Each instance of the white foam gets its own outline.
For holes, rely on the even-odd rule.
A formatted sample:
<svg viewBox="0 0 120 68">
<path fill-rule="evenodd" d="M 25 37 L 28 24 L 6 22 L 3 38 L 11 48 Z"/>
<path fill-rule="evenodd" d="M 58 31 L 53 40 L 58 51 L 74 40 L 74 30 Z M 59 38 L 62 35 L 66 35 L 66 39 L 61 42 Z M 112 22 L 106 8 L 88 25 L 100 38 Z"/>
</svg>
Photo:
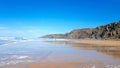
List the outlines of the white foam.
<svg viewBox="0 0 120 68">
<path fill-rule="evenodd" d="M 0 62 L 0 66 L 3 66 L 12 64 L 16 64 L 26 62 L 30 62 L 28 63 L 33 62 L 35 61 L 29 60 L 15 60 L 13 61 L 5 61 L 7 62 L 4 61 Z"/>
<path fill-rule="evenodd" d="M 18 57 L 18 59 L 22 59 L 29 58 L 28 56 L 22 56 Z"/>
<path fill-rule="evenodd" d="M 20 56 L 14 55 L 10 58 L 15 59 L 22 59 L 31 58 L 28 56 Z"/>
</svg>

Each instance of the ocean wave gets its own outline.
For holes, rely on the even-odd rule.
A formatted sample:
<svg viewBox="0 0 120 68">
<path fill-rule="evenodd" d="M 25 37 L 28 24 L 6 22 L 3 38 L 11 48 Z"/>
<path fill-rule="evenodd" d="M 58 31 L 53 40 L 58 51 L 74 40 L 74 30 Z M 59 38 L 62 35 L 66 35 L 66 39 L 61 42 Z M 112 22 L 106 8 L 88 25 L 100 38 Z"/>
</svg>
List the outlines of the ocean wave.
<svg viewBox="0 0 120 68">
<path fill-rule="evenodd" d="M 11 60 L 12 58 L 15 59 L 26 59 L 31 57 L 27 56 L 23 56 L 13 55 L 12 57 L 11 55 Z"/>
</svg>

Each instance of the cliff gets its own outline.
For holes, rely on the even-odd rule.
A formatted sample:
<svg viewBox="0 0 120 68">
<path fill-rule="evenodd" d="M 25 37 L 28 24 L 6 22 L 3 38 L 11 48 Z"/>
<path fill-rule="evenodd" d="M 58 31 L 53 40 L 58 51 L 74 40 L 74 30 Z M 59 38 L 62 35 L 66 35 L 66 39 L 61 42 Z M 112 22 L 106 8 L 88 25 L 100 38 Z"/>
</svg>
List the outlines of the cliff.
<svg viewBox="0 0 120 68">
<path fill-rule="evenodd" d="M 89 28 L 81 29 L 77 29 L 65 34 L 52 34 L 43 36 L 42 38 L 56 38 L 71 39 L 87 39 L 85 38 L 94 39 L 120 39 L 120 21 L 112 23 L 102 26 L 99 26 L 95 28 Z"/>
</svg>

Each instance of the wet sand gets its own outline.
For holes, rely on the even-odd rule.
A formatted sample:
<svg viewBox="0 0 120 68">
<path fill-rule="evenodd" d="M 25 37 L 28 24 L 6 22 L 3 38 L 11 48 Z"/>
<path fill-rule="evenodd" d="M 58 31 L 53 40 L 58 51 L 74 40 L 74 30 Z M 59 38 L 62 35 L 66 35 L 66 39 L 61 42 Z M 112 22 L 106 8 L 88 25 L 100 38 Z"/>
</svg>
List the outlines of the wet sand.
<svg viewBox="0 0 120 68">
<path fill-rule="evenodd" d="M 4 67 L 5 68 L 108 68 L 111 66 L 107 67 L 109 65 L 102 65 L 101 67 L 101 64 L 95 64 L 97 65 L 91 64 L 85 64 L 78 62 L 47 62 L 43 63 L 34 63 L 26 64 L 12 65 Z"/>
<path fill-rule="evenodd" d="M 14 64 L 5 65 L 0 67 L 1 68 L 112 68 L 110 67 L 114 68 L 116 66 L 120 66 L 120 47 L 118 47 L 119 41 L 114 41 L 114 43 L 109 41 L 103 40 L 105 41 L 99 40 L 75 40 L 71 42 L 70 41 L 72 40 L 66 41 L 61 41 L 57 40 L 57 41 L 51 41 L 55 43 L 48 43 L 36 41 L 23 42 L 11 44 L 5 46 L 1 46 L 2 49 L 0 51 L 1 58 L 7 57 L 10 61 L 8 62 L 6 63 L 9 63 L 17 60 L 18 61 L 24 61 L 20 63 Z M 2 55 L 5 54 L 10 54 L 8 53 L 13 53 L 13 56 L 12 54 L 5 56 Z M 4 60 L 1 59 L 1 63 L 6 61 L 8 60 L 3 61 L 5 60 L 3 59 Z M 56 43 L 57 42 L 64 43 L 62 44 L 56 44 Z M 34 62 L 26 62 L 28 60 L 32 61 Z M 91 45 L 89 45 L 88 46 L 88 42 L 90 42 Z M 107 45 L 111 43 L 113 45 Z M 101 44 L 96 44 L 96 43 L 100 43 Z M 117 46 L 115 45 L 117 42 Z M 105 43 L 106 41 L 107 43 L 107 44 Z M 87 44 L 87 45 L 86 45 L 83 44 Z M 27 56 L 29 57 L 24 57 Z M 23 57 L 25 58 L 20 58 Z"/>
<path fill-rule="evenodd" d="M 75 68 L 81 64 L 76 62 L 61 62 L 61 63 L 59 62 L 59 63 L 56 62 L 56 63 L 33 63 L 33 64 L 29 65 L 29 68 L 74 68 L 75 67 Z M 75 66 L 76 66 L 76 67 Z M 79 68 L 79 67 L 78 68 Z"/>
<path fill-rule="evenodd" d="M 112 40 L 72 40 L 74 41 L 70 40 L 64 41 L 63 41 L 56 40 L 52 42 L 62 43 L 69 44 L 73 46 L 73 47 L 76 46 L 77 43 L 77 48 L 79 48 L 79 45 L 83 44 L 81 45 L 88 45 L 84 47 L 85 46 L 81 47 L 80 45 L 80 50 L 81 48 L 85 49 L 90 50 L 88 49 L 92 50 L 96 50 L 97 52 L 101 52 L 106 54 L 111 55 L 114 57 L 118 56 L 117 57 L 117 59 L 120 55 L 120 51 L 115 49 L 111 50 L 106 50 L 110 48 L 105 48 L 107 47 L 113 47 L 120 46 L 120 41 Z M 119 65 L 113 66 L 115 65 L 111 66 L 113 65 L 106 65 L 95 63 L 97 64 L 93 63 L 95 64 L 90 64 L 89 62 L 87 63 L 83 63 L 82 61 L 80 62 L 63 62 L 59 63 L 61 62 L 54 63 L 56 62 L 52 63 L 33 63 L 29 65 L 28 64 L 29 68 L 113 68 L 118 66 L 119 68 Z M 90 45 L 92 45 L 96 46 L 94 47 Z M 114 52 L 115 51 L 117 52 Z"/>
<path fill-rule="evenodd" d="M 29 68 L 80 68 L 80 63 L 74 62 L 55 62 L 57 63 L 53 62 L 55 63 L 49 62 L 45 63 L 35 63 L 29 64 L 25 66 L 19 68 L 26 68 L 24 67 Z M 18 67 L 19 67 L 19 66 L 18 65 Z"/>
</svg>

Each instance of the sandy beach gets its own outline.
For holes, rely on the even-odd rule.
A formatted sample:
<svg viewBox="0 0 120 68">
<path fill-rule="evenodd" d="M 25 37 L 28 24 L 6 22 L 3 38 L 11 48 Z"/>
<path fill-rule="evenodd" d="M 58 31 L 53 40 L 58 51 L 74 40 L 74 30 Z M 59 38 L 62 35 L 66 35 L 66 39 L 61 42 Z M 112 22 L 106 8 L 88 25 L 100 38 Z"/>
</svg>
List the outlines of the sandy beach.
<svg viewBox="0 0 120 68">
<path fill-rule="evenodd" d="M 8 48 L 5 46 L 1 46 L 1 55 L 4 55 L 2 56 L 1 57 L 1 64 L 4 63 L 7 65 L 0 66 L 0 68 L 111 68 L 105 66 L 110 65 L 112 64 L 113 66 L 117 65 L 118 66 L 120 62 L 120 48 L 117 46 L 120 46 L 120 42 L 119 41 L 111 40 L 53 40 L 51 41 L 44 42 L 38 41 L 28 41 L 24 42 L 12 43 L 8 45 L 7 46 Z M 14 64 L 13 62 L 17 62 L 18 61 L 22 61 L 24 62 Z M 28 56 L 24 58 L 20 58 L 23 56 Z M 4 54 L 2 54 L 2 52 L 7 52 Z M 32 61 L 33 59 L 33 62 L 26 62 L 28 61 Z M 12 52 L 11 49 L 14 49 Z M 13 53 L 14 54 L 9 54 L 9 53 Z M 16 48 L 17 50 L 17 51 L 15 50 Z M 6 58 L 8 59 L 5 59 Z"/>
<path fill-rule="evenodd" d="M 102 46 L 120 46 L 120 40 L 94 40 L 90 39 L 92 40 L 88 39 L 90 40 L 80 39 L 81 40 L 77 39 L 61 39 L 63 40 L 59 39 L 54 39 L 56 40 L 47 40 L 47 42 L 60 43 L 68 44 L 66 43 L 71 44 L 80 44 L 81 46 L 81 44 L 85 45 L 89 45 Z"/>
<path fill-rule="evenodd" d="M 22 64 L 16 65 L 6 66 L 6 68 L 10 67 L 11 68 L 94 68 L 92 67 L 97 68 L 106 68 L 106 66 L 104 65 L 101 66 L 99 63 L 99 65 L 85 64 L 82 63 L 82 64 L 79 62 L 47 62 L 43 63 L 34 63 L 26 64 Z"/>
<path fill-rule="evenodd" d="M 69 67 L 67 66 L 71 67 L 69 65 L 73 64 L 71 65 L 76 64 L 78 63 L 36 63 L 34 64 L 29 65 L 30 67 L 28 68 L 51 68 L 64 67 Z"/>
<path fill-rule="evenodd" d="M 77 41 L 73 41 L 73 43 L 84 44 L 96 45 L 103 46 L 120 46 L 120 41 L 112 40 L 75 40 Z"/>
<path fill-rule="evenodd" d="M 34 63 L 27 66 L 30 68 L 79 68 L 80 64 L 81 63 L 73 62 L 55 62 L 57 63 L 53 62 L 55 63 L 49 62 L 45 63 Z"/>
</svg>

